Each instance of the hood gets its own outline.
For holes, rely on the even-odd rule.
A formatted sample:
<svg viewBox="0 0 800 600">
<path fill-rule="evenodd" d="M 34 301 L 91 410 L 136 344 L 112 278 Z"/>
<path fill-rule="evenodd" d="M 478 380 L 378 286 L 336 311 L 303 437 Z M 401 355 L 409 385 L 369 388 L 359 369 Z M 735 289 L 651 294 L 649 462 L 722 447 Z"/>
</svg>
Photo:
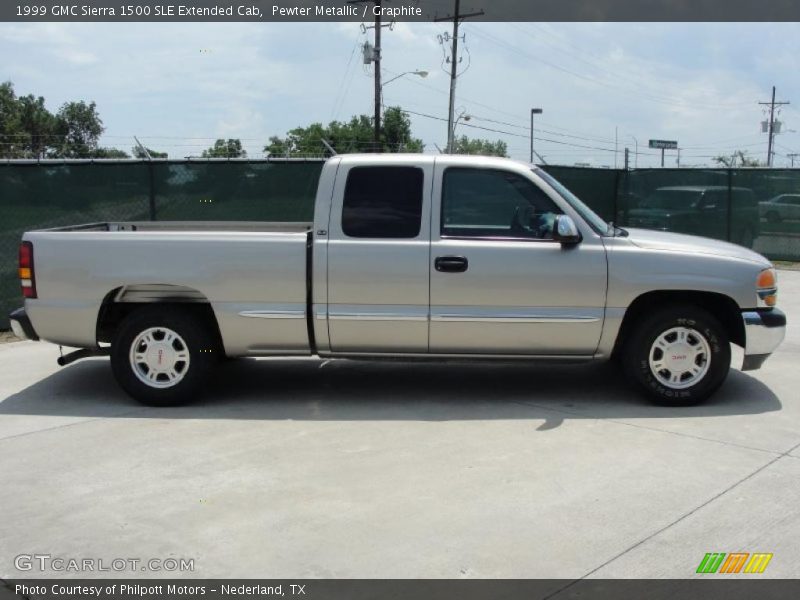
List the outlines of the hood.
<svg viewBox="0 0 800 600">
<path fill-rule="evenodd" d="M 676 233 L 634 228 L 625 228 L 629 233 L 628 239 L 635 245 L 644 249 L 674 251 L 690 254 L 701 254 L 723 256 L 753 262 L 770 266 L 770 262 L 763 256 L 745 247 L 709 238 Z"/>
</svg>

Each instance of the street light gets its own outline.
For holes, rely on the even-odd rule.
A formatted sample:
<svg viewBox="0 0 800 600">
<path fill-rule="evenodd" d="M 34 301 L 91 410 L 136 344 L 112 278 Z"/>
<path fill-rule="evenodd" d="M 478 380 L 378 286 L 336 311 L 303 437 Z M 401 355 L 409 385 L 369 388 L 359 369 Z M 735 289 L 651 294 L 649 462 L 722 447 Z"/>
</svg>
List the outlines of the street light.
<svg viewBox="0 0 800 600">
<path fill-rule="evenodd" d="M 380 97 L 381 107 L 385 109 L 383 98 L 383 88 L 390 83 L 407 75 L 415 75 L 421 78 L 426 78 L 430 72 L 423 70 L 416 70 L 414 71 L 410 71 L 404 72 L 382 83 L 380 87 Z"/>
<path fill-rule="evenodd" d="M 543 108 L 531 108 L 531 122 L 530 145 L 530 163 L 534 163 L 534 115 L 543 113 Z"/>
<path fill-rule="evenodd" d="M 458 122 L 462 119 L 466 122 L 471 120 L 472 116 L 466 112 L 466 109 L 462 108 L 459 114 L 456 118 L 453 123 L 452 134 L 452 146 L 448 148 L 448 153 L 452 154 L 455 153 L 455 140 L 456 138 L 455 133 Z"/>
<path fill-rule="evenodd" d="M 404 72 L 384 82 L 380 87 L 382 88 L 392 82 L 406 75 L 414 75 L 418 76 L 422 78 L 426 78 L 430 72 L 423 70 L 416 70 L 414 71 L 410 71 Z"/>
</svg>

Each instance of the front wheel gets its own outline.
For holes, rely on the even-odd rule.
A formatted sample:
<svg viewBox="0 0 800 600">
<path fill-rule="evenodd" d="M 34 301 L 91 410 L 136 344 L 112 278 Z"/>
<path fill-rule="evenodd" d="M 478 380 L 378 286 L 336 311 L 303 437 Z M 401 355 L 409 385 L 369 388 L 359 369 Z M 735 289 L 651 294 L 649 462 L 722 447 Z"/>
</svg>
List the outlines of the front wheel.
<svg viewBox="0 0 800 600">
<path fill-rule="evenodd" d="M 627 375 L 657 403 L 671 406 L 696 404 L 705 400 L 714 393 L 723 382 L 728 374 L 731 359 L 729 339 L 724 329 L 717 320 L 707 311 L 691 306 L 686 306 L 660 310 L 636 326 L 624 349 L 623 361 Z"/>
<path fill-rule="evenodd" d="M 168 406 L 182 404 L 192 400 L 199 394 L 212 366 L 216 362 L 215 339 L 206 323 L 194 314 L 171 307 L 155 306 L 141 309 L 129 315 L 121 324 L 112 342 L 111 355 L 111 367 L 117 382 L 133 398 L 144 404 L 155 406 Z"/>
</svg>

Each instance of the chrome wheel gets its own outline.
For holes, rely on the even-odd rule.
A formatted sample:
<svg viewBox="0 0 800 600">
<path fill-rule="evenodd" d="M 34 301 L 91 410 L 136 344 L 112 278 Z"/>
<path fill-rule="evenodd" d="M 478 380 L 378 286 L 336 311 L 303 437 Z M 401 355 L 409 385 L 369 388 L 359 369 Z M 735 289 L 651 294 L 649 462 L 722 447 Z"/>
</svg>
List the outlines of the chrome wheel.
<svg viewBox="0 0 800 600">
<path fill-rule="evenodd" d="M 683 389 L 693 386 L 703 379 L 709 368 L 711 353 L 709 344 L 705 337 L 695 329 L 684 327 L 673 327 L 658 335 L 651 346 L 649 354 L 649 367 L 654 377 L 663 385 L 672 389 Z"/>
<path fill-rule="evenodd" d="M 172 387 L 179 383 L 187 374 L 190 362 L 190 355 L 188 347 L 183 338 L 174 331 L 163 327 L 151 327 L 138 334 L 131 345 L 129 355 L 131 367 L 137 378 L 148 386 L 161 389 Z"/>
</svg>

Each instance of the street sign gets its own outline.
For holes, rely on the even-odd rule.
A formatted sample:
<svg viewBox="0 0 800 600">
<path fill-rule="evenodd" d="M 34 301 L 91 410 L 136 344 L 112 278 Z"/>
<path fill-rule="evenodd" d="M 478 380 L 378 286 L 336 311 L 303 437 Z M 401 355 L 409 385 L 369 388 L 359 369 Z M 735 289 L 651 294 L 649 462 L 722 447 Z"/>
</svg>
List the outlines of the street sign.
<svg viewBox="0 0 800 600">
<path fill-rule="evenodd" d="M 665 149 L 678 150 L 678 141 L 658 140 L 651 139 L 649 142 L 649 148 L 661 149 Z"/>
</svg>

